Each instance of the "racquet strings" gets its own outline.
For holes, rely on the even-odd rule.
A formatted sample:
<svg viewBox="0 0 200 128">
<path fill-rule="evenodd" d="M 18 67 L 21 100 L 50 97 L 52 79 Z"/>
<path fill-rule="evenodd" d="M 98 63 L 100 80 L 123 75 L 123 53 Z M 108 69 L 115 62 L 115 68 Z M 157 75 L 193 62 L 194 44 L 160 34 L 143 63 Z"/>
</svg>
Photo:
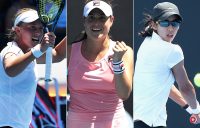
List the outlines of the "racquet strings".
<svg viewBox="0 0 200 128">
<path fill-rule="evenodd" d="M 46 23 L 51 24 L 51 22 L 55 20 L 56 16 L 57 16 L 61 6 L 62 0 L 39 0 L 39 4 L 38 2 L 39 8 L 39 14 L 43 23 Z"/>
</svg>

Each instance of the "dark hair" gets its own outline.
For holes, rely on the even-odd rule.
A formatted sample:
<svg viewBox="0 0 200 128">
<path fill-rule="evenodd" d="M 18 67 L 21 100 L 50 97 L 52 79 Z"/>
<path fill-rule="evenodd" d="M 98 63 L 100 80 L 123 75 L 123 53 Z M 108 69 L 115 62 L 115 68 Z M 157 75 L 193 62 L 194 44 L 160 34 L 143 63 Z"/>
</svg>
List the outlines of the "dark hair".
<svg viewBox="0 0 200 128">
<path fill-rule="evenodd" d="M 74 42 L 73 40 L 71 44 L 79 42 L 86 39 L 87 37 L 86 31 L 85 30 L 81 31 L 81 33 L 76 37 L 75 38 Z"/>
<path fill-rule="evenodd" d="M 144 26 L 143 30 L 141 30 L 138 34 L 143 37 L 152 36 L 153 30 L 152 23 L 155 22 L 153 19 L 152 15 L 151 15 L 147 13 L 143 13 L 144 17 L 143 22 Z"/>
</svg>

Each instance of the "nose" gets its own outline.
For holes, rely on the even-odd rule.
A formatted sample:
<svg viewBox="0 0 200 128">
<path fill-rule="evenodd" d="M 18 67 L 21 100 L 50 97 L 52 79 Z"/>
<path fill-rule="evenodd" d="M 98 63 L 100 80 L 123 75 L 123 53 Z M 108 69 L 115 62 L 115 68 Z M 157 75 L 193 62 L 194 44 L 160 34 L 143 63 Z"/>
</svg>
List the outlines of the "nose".
<svg viewBox="0 0 200 128">
<path fill-rule="evenodd" d="M 102 23 L 98 20 L 95 20 L 92 22 L 91 23 L 92 26 L 97 26 L 95 27 L 100 26 L 101 26 Z"/>
<path fill-rule="evenodd" d="M 43 33 L 43 29 L 39 28 L 35 29 L 34 33 L 35 31 L 35 34 L 41 35 Z"/>
<path fill-rule="evenodd" d="M 93 19 L 92 23 L 97 24 L 101 23 L 99 22 L 101 21 L 97 18 Z"/>
<path fill-rule="evenodd" d="M 170 24 L 168 27 L 169 32 L 170 31 L 173 31 L 174 29 L 174 27 Z"/>
</svg>

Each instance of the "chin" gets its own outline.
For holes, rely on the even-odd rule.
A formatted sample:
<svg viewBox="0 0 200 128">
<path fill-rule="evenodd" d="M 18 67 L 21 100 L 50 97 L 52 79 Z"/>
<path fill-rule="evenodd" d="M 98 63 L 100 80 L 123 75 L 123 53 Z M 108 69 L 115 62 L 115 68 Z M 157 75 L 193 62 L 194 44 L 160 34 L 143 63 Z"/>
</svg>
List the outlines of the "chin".
<svg viewBox="0 0 200 128">
<path fill-rule="evenodd" d="M 172 42 L 174 38 L 170 39 L 169 40 L 168 42 Z"/>
<path fill-rule="evenodd" d="M 165 41 L 168 42 L 172 42 L 174 38 L 166 38 Z"/>
</svg>

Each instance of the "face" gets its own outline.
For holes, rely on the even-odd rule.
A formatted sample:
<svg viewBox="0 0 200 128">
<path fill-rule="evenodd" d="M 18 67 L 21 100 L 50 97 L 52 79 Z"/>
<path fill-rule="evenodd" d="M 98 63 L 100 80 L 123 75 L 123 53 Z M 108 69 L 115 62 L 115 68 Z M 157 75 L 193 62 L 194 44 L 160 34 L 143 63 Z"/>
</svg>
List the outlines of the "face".
<svg viewBox="0 0 200 128">
<path fill-rule="evenodd" d="M 87 34 L 88 38 L 97 39 L 105 38 L 107 37 L 111 27 L 113 23 L 114 17 L 112 16 L 108 17 L 104 15 L 104 14 L 101 10 L 97 9 L 95 9 L 90 12 L 90 13 L 86 18 L 85 16 L 84 24 L 85 30 Z"/>
<path fill-rule="evenodd" d="M 33 47 L 37 44 L 38 44 L 40 39 L 42 38 L 43 34 L 43 27 L 42 23 L 38 20 L 35 21 L 30 23 L 23 23 L 15 29 L 16 33 L 17 33 L 18 39 L 21 44 L 23 47 L 28 49 Z"/>
<path fill-rule="evenodd" d="M 167 20 L 161 21 L 156 22 L 154 25 L 154 29 L 157 33 L 163 40 L 168 42 L 172 42 L 176 35 L 179 29 L 180 24 L 181 22 L 176 15 L 171 15 L 173 16 L 170 16 Z"/>
</svg>

